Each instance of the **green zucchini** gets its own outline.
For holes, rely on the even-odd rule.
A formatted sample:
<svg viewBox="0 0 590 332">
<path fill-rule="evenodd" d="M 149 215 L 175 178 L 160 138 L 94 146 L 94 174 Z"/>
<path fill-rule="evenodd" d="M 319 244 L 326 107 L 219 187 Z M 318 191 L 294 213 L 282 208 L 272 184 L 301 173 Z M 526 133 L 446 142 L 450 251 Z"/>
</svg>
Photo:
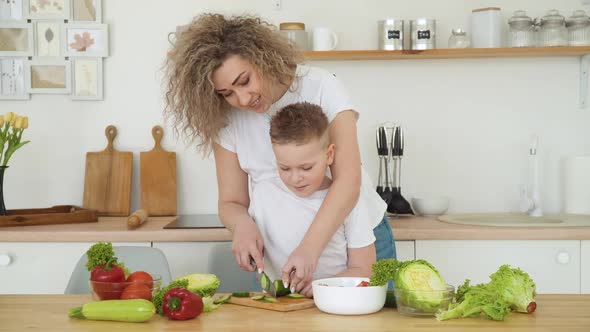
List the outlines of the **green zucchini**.
<svg viewBox="0 0 590 332">
<path fill-rule="evenodd" d="M 250 295 L 250 293 L 248 292 L 233 292 L 231 295 L 235 297 L 249 297 Z"/>
<path fill-rule="evenodd" d="M 144 322 L 149 320 L 155 313 L 155 307 L 152 302 L 142 299 L 132 299 L 128 300 L 110 300 L 90 302 L 85 304 L 81 307 L 71 308 L 68 315 L 75 318 L 93 320 L 119 321 L 124 322 Z"/>
<path fill-rule="evenodd" d="M 228 302 L 232 296 L 231 294 L 226 294 L 215 300 L 214 301 L 213 303 L 216 304 L 223 304 Z"/>
</svg>

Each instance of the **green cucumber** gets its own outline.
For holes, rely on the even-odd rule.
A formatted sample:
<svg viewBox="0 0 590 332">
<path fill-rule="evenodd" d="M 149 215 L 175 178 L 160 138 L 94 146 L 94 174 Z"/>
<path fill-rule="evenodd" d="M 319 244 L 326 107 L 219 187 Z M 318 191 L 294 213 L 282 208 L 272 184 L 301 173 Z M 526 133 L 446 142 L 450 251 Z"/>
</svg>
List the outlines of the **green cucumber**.
<svg viewBox="0 0 590 332">
<path fill-rule="evenodd" d="M 283 281 L 281 280 L 276 280 L 273 282 L 273 286 L 276 292 L 276 297 L 279 297 L 287 295 L 291 293 L 289 288 L 284 287 Z"/>
<path fill-rule="evenodd" d="M 75 318 L 93 320 L 111 321 L 132 322 L 144 322 L 149 320 L 155 313 L 155 307 L 152 302 L 142 299 L 132 299 L 128 300 L 110 300 L 90 302 L 85 304 L 81 307 L 71 308 L 68 315 Z"/>
<path fill-rule="evenodd" d="M 248 292 L 233 292 L 231 295 L 235 297 L 241 297 L 241 298 L 245 297 L 249 297 L 250 295 L 250 293 Z"/>
<path fill-rule="evenodd" d="M 290 298 L 297 299 L 306 298 L 306 296 L 298 293 L 290 293 L 286 295 L 286 296 Z"/>
<path fill-rule="evenodd" d="M 267 291 L 270 289 L 271 285 L 271 281 L 269 277 L 263 272 L 260 277 L 260 284 L 261 288 L 263 291 Z"/>
<path fill-rule="evenodd" d="M 265 297 L 265 295 L 257 295 L 250 298 L 253 300 L 263 300 Z"/>
<path fill-rule="evenodd" d="M 269 303 L 274 303 L 278 301 L 276 298 L 272 297 L 265 297 L 261 300 L 264 302 Z"/>
<path fill-rule="evenodd" d="M 213 303 L 216 304 L 222 304 L 227 303 L 230 299 L 232 295 L 230 294 L 226 294 L 215 300 L 214 301 Z"/>
</svg>

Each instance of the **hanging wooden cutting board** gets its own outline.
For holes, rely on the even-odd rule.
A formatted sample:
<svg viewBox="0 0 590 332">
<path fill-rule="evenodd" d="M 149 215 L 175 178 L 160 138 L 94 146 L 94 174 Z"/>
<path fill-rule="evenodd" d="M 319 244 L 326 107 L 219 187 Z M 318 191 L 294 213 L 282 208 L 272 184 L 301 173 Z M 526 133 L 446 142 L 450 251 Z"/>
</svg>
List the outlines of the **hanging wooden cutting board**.
<svg viewBox="0 0 590 332">
<path fill-rule="evenodd" d="M 272 303 L 268 303 L 260 300 L 254 300 L 250 298 L 256 295 L 260 295 L 263 293 L 250 293 L 251 297 L 238 297 L 232 296 L 228 303 L 245 306 L 269 310 L 284 312 L 306 309 L 315 307 L 314 299 L 306 298 L 297 299 L 285 297 L 278 297 L 276 302 Z"/>
<path fill-rule="evenodd" d="M 129 216 L 131 193 L 132 165 L 133 161 L 132 152 L 123 152 L 115 150 L 113 146 L 113 142 L 117 134 L 117 130 L 115 126 L 110 125 L 105 128 L 105 134 L 108 140 L 108 144 L 104 151 L 96 152 L 88 152 L 86 156 L 86 165 L 84 187 L 83 207 L 85 208 L 98 210 L 98 216 Z"/>
<path fill-rule="evenodd" d="M 152 129 L 152 135 L 155 141 L 155 147 L 150 151 L 140 153 L 140 193 L 141 207 L 146 210 L 150 216 L 174 216 L 177 212 L 176 170 L 176 153 L 166 151 L 161 147 L 161 142 L 163 135 L 163 128 L 155 125 Z"/>
</svg>

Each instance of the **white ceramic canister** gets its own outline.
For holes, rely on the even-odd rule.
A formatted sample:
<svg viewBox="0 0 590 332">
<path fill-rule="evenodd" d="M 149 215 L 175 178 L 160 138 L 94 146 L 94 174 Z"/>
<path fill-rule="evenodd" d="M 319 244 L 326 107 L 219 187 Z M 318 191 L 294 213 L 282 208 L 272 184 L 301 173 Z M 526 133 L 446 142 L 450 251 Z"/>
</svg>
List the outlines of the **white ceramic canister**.
<svg viewBox="0 0 590 332">
<path fill-rule="evenodd" d="M 476 48 L 497 48 L 502 47 L 503 23 L 501 8 L 497 7 L 486 7 L 472 10 L 471 21 L 471 47 Z"/>
<path fill-rule="evenodd" d="M 296 45 L 302 50 L 309 50 L 308 34 L 305 30 L 305 24 L 300 22 L 284 22 L 279 24 L 280 33 L 287 37 L 290 41 Z"/>
<path fill-rule="evenodd" d="M 436 20 L 432 19 L 424 18 L 419 18 L 410 21 L 411 41 L 411 50 L 417 50 L 436 49 Z"/>
<path fill-rule="evenodd" d="M 378 22 L 379 42 L 379 49 L 384 50 L 403 50 L 404 34 L 404 21 L 400 19 L 387 18 Z"/>
</svg>

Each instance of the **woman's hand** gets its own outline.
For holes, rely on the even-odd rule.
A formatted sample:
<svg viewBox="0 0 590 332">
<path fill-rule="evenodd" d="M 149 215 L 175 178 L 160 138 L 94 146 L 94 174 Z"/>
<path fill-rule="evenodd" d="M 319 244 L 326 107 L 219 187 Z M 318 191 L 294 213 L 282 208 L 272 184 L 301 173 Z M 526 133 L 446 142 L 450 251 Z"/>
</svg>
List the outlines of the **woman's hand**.
<svg viewBox="0 0 590 332">
<path fill-rule="evenodd" d="M 295 293 L 299 293 L 303 290 L 311 287 L 311 283 L 316 266 L 320 255 L 309 248 L 300 244 L 291 254 L 288 259 L 282 270 L 282 279 L 284 284 L 288 285 L 291 291 Z"/>
<path fill-rule="evenodd" d="M 236 223 L 233 232 L 232 251 L 237 263 L 242 270 L 253 272 L 255 267 L 251 265 L 251 261 L 254 260 L 259 272 L 264 270 L 263 253 L 262 255 L 264 246 L 261 234 L 257 226 L 253 220 L 250 217 L 249 220 L 243 220 L 240 222 Z"/>
</svg>

